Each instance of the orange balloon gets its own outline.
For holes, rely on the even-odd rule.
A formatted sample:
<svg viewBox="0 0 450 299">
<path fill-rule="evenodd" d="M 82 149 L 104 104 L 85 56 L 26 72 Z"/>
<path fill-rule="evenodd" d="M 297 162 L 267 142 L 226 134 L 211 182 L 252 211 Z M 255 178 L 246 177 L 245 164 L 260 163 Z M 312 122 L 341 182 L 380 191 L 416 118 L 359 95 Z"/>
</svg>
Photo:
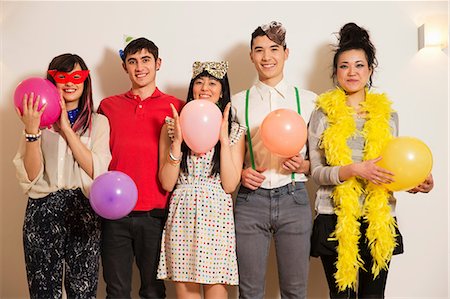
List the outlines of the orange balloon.
<svg viewBox="0 0 450 299">
<path fill-rule="evenodd" d="M 282 157 L 288 158 L 297 155 L 306 143 L 307 137 L 307 129 L 306 124 L 302 117 L 295 111 L 287 109 L 280 109 L 270 112 L 264 119 L 260 127 L 260 132 L 263 143 L 269 151 Z"/>
<path fill-rule="evenodd" d="M 409 137 L 398 137 L 391 140 L 382 151 L 380 155 L 382 158 L 377 164 L 377 165 L 394 173 L 394 182 L 384 186 L 391 191 L 402 191 L 411 189 L 417 186 L 424 181 L 430 173 L 432 169 L 433 160 L 431 151 L 426 144 L 417 138 Z"/>
</svg>

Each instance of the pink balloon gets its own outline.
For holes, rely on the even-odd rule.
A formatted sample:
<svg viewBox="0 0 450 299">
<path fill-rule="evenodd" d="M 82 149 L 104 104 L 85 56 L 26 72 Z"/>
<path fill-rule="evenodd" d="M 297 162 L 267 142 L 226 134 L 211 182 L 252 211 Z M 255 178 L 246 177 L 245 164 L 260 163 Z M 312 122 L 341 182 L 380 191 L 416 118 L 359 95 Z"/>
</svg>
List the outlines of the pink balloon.
<svg viewBox="0 0 450 299">
<path fill-rule="evenodd" d="M 264 119 L 260 127 L 260 132 L 263 143 L 269 151 L 282 157 L 289 158 L 298 154 L 305 144 L 307 139 L 307 129 L 306 124 L 302 117 L 295 111 L 287 109 L 280 109 L 270 112 Z"/>
<path fill-rule="evenodd" d="M 31 77 L 31 78 L 24 80 L 17 85 L 14 95 L 14 103 L 17 108 L 19 108 L 20 112 L 23 113 L 23 98 L 24 94 L 30 95 L 31 92 L 33 92 L 35 96 L 35 100 L 38 95 L 40 96 L 40 102 L 37 109 L 40 109 L 46 102 L 47 104 L 46 108 L 41 117 L 40 127 L 48 127 L 54 123 L 58 120 L 61 113 L 60 100 L 60 95 L 55 85 L 48 80 L 43 78 L 35 77 Z"/>
<path fill-rule="evenodd" d="M 127 215 L 132 211 L 136 204 L 138 196 L 138 192 L 137 187 L 133 180 L 125 173 L 118 171 L 108 171 L 95 179 L 91 187 L 90 196 L 89 200 L 92 208 L 101 217 L 112 220 L 121 218 Z"/>
<path fill-rule="evenodd" d="M 193 152 L 199 154 L 208 152 L 215 146 L 219 139 L 220 130 L 222 119 L 222 113 L 215 103 L 205 100 L 194 100 L 187 103 L 183 108 L 180 115 L 180 122 L 183 138 L 187 145 Z"/>
</svg>

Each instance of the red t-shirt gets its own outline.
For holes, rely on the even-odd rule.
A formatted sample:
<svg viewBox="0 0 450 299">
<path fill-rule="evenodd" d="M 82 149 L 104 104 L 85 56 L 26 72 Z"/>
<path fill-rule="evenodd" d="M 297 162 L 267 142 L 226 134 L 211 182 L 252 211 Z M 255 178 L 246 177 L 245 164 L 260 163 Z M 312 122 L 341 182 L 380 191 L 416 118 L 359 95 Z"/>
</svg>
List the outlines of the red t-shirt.
<svg viewBox="0 0 450 299">
<path fill-rule="evenodd" d="M 147 211 L 156 208 L 167 208 L 168 193 L 162 189 L 158 176 L 158 153 L 160 132 L 166 116 L 172 116 L 172 112 L 169 104 L 172 103 L 179 112 L 184 102 L 172 96 L 163 93 L 156 88 L 151 96 L 141 101 L 140 97 L 131 93 L 131 90 L 126 93 L 109 97 L 102 100 L 97 111 L 109 119 L 110 129 L 110 147 L 112 155 L 112 159 L 109 166 L 109 170 L 115 170 L 123 172 L 130 176 L 137 185 L 138 193 L 138 199 L 134 211 Z"/>
</svg>

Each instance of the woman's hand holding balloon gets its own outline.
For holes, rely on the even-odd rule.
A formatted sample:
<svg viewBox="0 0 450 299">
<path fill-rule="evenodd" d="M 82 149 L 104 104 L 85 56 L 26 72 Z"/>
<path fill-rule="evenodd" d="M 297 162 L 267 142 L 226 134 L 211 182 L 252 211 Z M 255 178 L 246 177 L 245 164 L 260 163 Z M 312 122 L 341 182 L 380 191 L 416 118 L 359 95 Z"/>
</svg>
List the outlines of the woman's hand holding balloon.
<svg viewBox="0 0 450 299">
<path fill-rule="evenodd" d="M 19 117 L 25 126 L 25 132 L 29 134 L 37 134 L 39 130 L 40 120 L 41 122 L 41 116 L 45 110 L 46 106 L 45 103 L 39 111 L 38 107 L 40 102 L 40 97 L 39 95 L 35 98 L 33 91 L 30 95 L 24 93 L 23 100 L 23 114 L 17 106 L 16 111 Z"/>
<path fill-rule="evenodd" d="M 58 120 L 61 110 L 58 102 L 60 97 L 60 95 L 55 85 L 51 82 L 49 80 L 37 77 L 32 77 L 19 83 L 14 93 L 14 105 L 21 111 L 20 116 L 23 116 L 23 109 L 27 108 L 30 115 L 34 114 L 36 118 L 39 111 L 39 116 L 40 122 L 37 127 L 33 126 L 36 130 L 40 127 L 49 127 Z M 38 94 L 37 98 L 33 97 Z M 30 131 L 26 133 L 32 134 Z"/>
<path fill-rule="evenodd" d="M 378 158 L 365 161 L 358 163 L 353 164 L 354 170 L 356 175 L 369 181 L 377 185 L 388 184 L 394 182 L 393 173 L 383 168 L 376 165 L 376 163 L 382 159 L 382 157 L 378 157 Z"/>
<path fill-rule="evenodd" d="M 407 192 L 412 193 L 414 194 L 419 192 L 423 193 L 427 193 L 431 191 L 432 190 L 434 186 L 434 182 L 432 174 L 430 174 L 426 179 L 426 180 L 414 188 L 407 191 Z"/>
<path fill-rule="evenodd" d="M 168 124 L 168 129 L 169 131 L 173 130 L 174 134 L 174 138 L 172 144 L 172 153 L 176 156 L 180 156 L 181 154 L 181 145 L 183 141 L 182 131 L 178 113 L 176 109 L 173 104 L 170 104 L 172 111 L 174 122 L 174 124 Z"/>
<path fill-rule="evenodd" d="M 20 107 L 16 101 L 16 111 L 19 117 L 24 124 L 25 128 L 24 129 L 26 134 L 39 134 L 39 130 L 42 115 L 46 108 L 46 104 L 42 105 L 39 110 L 39 104 L 41 99 L 39 95 L 35 98 L 34 92 L 29 93 L 24 93 L 22 101 L 22 107 Z M 40 151 L 40 142 L 26 142 L 26 147 L 24 157 L 24 166 L 29 180 L 32 181 L 38 176 L 42 165 L 42 159 Z M 38 137 L 29 141 L 36 141 Z"/>
</svg>

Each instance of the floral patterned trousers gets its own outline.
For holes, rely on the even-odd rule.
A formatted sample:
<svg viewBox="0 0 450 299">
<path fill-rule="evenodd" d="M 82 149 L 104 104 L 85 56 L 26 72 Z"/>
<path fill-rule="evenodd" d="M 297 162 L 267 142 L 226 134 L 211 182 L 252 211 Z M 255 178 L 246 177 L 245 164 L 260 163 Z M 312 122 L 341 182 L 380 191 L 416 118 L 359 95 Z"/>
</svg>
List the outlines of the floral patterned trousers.
<svg viewBox="0 0 450 299">
<path fill-rule="evenodd" d="M 39 199 L 29 199 L 26 211 L 23 233 L 23 241 L 30 298 L 62 298 L 63 275 L 65 289 L 68 298 L 96 298 L 99 265 L 100 247 L 100 220 L 91 207 L 88 200 L 79 189 L 74 190 L 59 190 Z"/>
</svg>

